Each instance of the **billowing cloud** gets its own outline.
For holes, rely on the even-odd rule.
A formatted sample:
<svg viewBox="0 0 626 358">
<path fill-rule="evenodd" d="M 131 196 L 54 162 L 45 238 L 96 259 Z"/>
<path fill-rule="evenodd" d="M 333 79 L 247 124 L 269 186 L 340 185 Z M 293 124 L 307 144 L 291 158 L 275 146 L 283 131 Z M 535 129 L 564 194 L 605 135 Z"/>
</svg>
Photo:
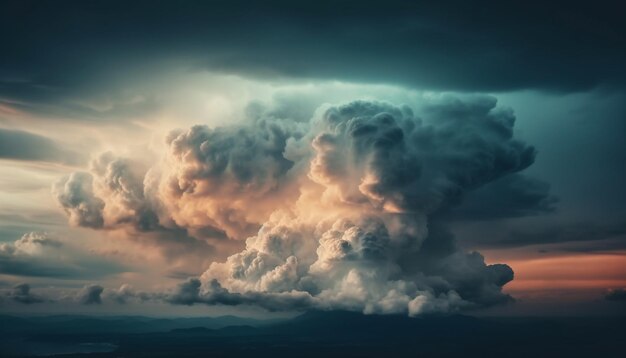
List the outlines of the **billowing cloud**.
<svg viewBox="0 0 626 358">
<path fill-rule="evenodd" d="M 185 253 L 194 252 L 210 256 L 214 250 L 213 241 L 224 241 L 224 231 L 208 224 L 196 227 L 192 226 L 186 227 L 180 226 L 172 219 L 173 215 L 166 211 L 164 201 L 152 193 L 151 174 L 148 167 L 138 161 L 116 156 L 108 151 L 93 159 L 88 172 L 75 172 L 53 184 L 52 193 L 68 217 L 71 225 L 109 231 L 120 231 L 121 235 L 157 248 L 161 254 L 167 257 L 181 256 Z M 189 235 L 193 231 L 194 237 Z"/>
<path fill-rule="evenodd" d="M 294 162 L 284 157 L 287 141 L 302 136 L 296 124 L 268 119 L 251 120 L 251 124 L 211 129 L 205 126 L 196 126 L 184 132 L 172 132 L 167 139 L 168 151 L 164 164 L 150 174 L 160 175 L 158 187 L 153 189 L 174 222 L 181 227 L 200 228 L 209 226 L 222 230 L 231 237 L 239 237 L 249 235 L 258 230 L 258 225 L 267 219 L 267 214 L 273 207 L 277 207 L 289 190 L 289 185 L 293 178 L 289 171 L 294 167 Z M 297 188 L 291 186 L 292 191 Z"/>
<path fill-rule="evenodd" d="M 101 296 L 104 289 L 102 286 L 94 284 L 84 286 L 78 293 L 76 297 L 79 303 L 87 305 L 94 304 L 102 304 L 102 300 Z"/>
<path fill-rule="evenodd" d="M 497 108 L 495 97 L 479 97 L 464 101 L 446 96 L 427 107 L 426 113 L 431 120 L 426 122 L 416 118 L 408 108 L 397 108 L 386 104 L 357 102 L 327 110 L 321 121 L 323 131 L 314 138 L 313 145 L 316 153 L 311 166 L 311 179 L 339 192 L 342 201 L 355 202 L 368 202 L 392 212 L 417 212 L 429 214 L 455 203 L 466 192 L 477 188 L 504 175 L 523 170 L 534 161 L 534 149 L 514 139 L 512 130 L 515 119 L 511 112 Z"/>
<path fill-rule="evenodd" d="M 102 212 L 104 205 L 102 200 L 94 196 L 92 187 L 93 177 L 87 173 L 76 172 L 56 183 L 53 187 L 52 192 L 56 199 L 63 208 L 69 217 L 71 223 L 75 225 L 97 228 L 102 227 L 104 223 Z"/>
<path fill-rule="evenodd" d="M 107 153 L 93 160 L 89 173 L 75 174 L 56 185 L 54 192 L 73 224 L 108 230 L 121 229 L 135 234 L 178 230 L 218 248 L 228 242 L 245 242 L 244 249 L 212 264 L 199 278 L 190 279 L 168 294 L 142 294 L 127 286 L 107 294 L 118 301 L 155 298 L 179 304 L 255 305 L 269 310 L 286 309 L 342 309 L 372 313 L 402 313 L 413 315 L 429 312 L 454 311 L 508 302 L 512 298 L 502 292 L 502 286 L 513 279 L 513 270 L 504 264 L 487 265 L 480 253 L 460 251 L 446 225 L 447 213 L 459 206 L 470 193 L 497 182 L 511 201 L 525 201 L 510 212 L 518 216 L 526 208 L 536 207 L 549 196 L 545 187 L 517 174 L 533 163 L 536 150 L 513 136 L 515 118 L 511 110 L 498 107 L 496 99 L 488 96 L 455 97 L 446 95 L 429 98 L 417 114 L 411 107 L 373 101 L 359 101 L 320 107 L 309 122 L 278 117 L 275 111 L 259 108 L 237 125 L 213 128 L 198 125 L 186 131 L 174 131 L 167 137 L 164 157 L 150 166 Z M 525 189 L 539 193 L 526 202 Z M 517 185 L 521 190 L 507 190 Z"/>
</svg>

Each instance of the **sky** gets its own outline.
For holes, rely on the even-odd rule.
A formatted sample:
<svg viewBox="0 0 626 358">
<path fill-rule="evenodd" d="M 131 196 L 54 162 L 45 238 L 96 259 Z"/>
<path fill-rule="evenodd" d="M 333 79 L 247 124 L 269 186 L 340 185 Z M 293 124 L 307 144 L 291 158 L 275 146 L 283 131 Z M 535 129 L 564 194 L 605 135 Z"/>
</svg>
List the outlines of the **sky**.
<svg viewBox="0 0 626 358">
<path fill-rule="evenodd" d="M 517 2 L 443 1 L 439 2 L 391 1 L 242 2 L 206 1 L 0 1 L 0 313 L 40 313 L 138 314 L 180 316 L 231 314 L 254 316 L 283 315 L 314 309 L 409 315 L 466 312 L 479 315 L 616 315 L 626 314 L 626 118 L 626 33 L 618 2 Z"/>
</svg>

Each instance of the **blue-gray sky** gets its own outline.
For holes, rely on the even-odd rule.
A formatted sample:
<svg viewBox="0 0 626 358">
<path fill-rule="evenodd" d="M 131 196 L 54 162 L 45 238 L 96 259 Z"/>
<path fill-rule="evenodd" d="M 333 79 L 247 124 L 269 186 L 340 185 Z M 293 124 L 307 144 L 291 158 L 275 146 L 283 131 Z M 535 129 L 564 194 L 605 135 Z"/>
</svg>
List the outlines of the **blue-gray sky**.
<svg viewBox="0 0 626 358">
<path fill-rule="evenodd" d="M 604 299 L 604 293 L 626 287 L 626 140 L 626 32 L 617 1 L 533 3 L 456 1 L 325 2 L 141 1 L 1 1 L 0 6 L 0 192 L 0 309 L 52 311 L 77 310 L 186 314 L 336 308 L 385 313 L 479 309 L 505 303 L 504 314 L 539 312 L 564 299 L 573 312 L 602 313 L 624 312 L 623 303 Z M 373 267 L 377 275 L 366 284 L 362 273 Z M 330 241 L 335 232 L 343 232 L 340 247 Z"/>
</svg>

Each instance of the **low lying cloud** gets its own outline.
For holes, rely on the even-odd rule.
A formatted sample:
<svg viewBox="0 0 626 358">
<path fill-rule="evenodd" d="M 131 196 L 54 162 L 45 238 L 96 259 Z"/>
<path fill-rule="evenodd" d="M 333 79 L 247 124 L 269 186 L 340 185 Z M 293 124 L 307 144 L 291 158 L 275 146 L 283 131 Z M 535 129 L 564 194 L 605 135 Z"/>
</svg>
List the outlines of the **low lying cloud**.
<svg viewBox="0 0 626 358">
<path fill-rule="evenodd" d="M 65 244 L 49 233 L 41 232 L 30 232 L 25 234 L 19 239 L 11 243 L 0 244 L 0 274 L 31 277 L 45 277 L 76 278 L 89 276 L 100 277 L 115 272 L 119 272 L 121 268 L 113 263 Z"/>
<path fill-rule="evenodd" d="M 49 237 L 48 233 L 34 232 L 30 232 L 25 234 L 19 239 L 12 243 L 6 243 L 0 244 L 0 273 L 13 275 L 30 276 L 64 276 L 70 273 L 63 266 L 56 265 L 52 256 L 56 256 L 62 243 Z"/>
<path fill-rule="evenodd" d="M 8 298 L 19 303 L 25 304 L 29 304 L 42 303 L 48 301 L 41 296 L 32 293 L 30 285 L 25 283 L 21 283 L 13 287 L 13 290 L 7 293 Z"/>
<path fill-rule="evenodd" d="M 86 305 L 97 304 L 102 304 L 102 300 L 101 296 L 104 289 L 101 285 L 90 284 L 92 285 L 87 285 L 82 288 L 77 294 L 77 301 L 82 304 Z"/>
<path fill-rule="evenodd" d="M 447 312 L 508 302 L 512 298 L 502 292 L 502 286 L 513 279 L 513 271 L 505 264 L 487 265 L 480 253 L 460 251 L 447 225 L 467 197 L 488 187 L 512 201 L 508 216 L 523 216 L 551 210 L 552 201 L 546 185 L 518 173 L 534 163 L 536 150 L 513 136 L 515 117 L 510 109 L 498 107 L 496 99 L 488 96 L 455 97 L 444 95 L 430 98 L 417 115 L 411 107 L 373 101 L 356 101 L 336 106 L 322 105 L 308 123 L 278 116 L 276 111 L 259 107 L 245 121 L 226 127 L 195 126 L 186 131 L 173 131 L 166 139 L 167 150 L 162 159 L 150 165 L 106 153 L 93 161 L 89 173 L 74 173 L 57 184 L 52 191 L 74 225 L 106 230 L 123 230 L 134 234 L 178 231 L 219 251 L 228 242 L 245 243 L 245 248 L 212 265 L 199 277 L 185 282 L 169 294 L 141 294 L 126 286 L 108 295 L 117 301 L 155 297 L 176 304 L 256 305 L 269 310 L 341 309 L 375 313 L 404 313 Z M 488 218 L 495 213 L 479 213 Z"/>
<path fill-rule="evenodd" d="M 618 301 L 622 302 L 626 301 L 626 289 L 622 288 L 618 288 L 614 289 L 609 289 L 604 298 L 608 301 Z"/>
</svg>

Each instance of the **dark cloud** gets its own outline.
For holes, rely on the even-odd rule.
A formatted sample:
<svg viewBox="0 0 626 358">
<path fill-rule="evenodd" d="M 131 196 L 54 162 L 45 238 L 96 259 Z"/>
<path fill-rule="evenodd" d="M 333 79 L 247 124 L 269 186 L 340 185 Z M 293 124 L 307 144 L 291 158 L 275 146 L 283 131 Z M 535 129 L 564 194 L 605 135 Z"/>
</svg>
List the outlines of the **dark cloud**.
<svg viewBox="0 0 626 358">
<path fill-rule="evenodd" d="M 552 2 L 544 4 L 449 1 L 430 3 L 398 0 L 383 3 L 318 1 L 306 4 L 283 1 L 255 3 L 236 1 L 171 3 L 146 1 L 126 2 L 39 1 L 35 2 L 14 1 L 2 2 L 0 36 L 5 54 L 0 62 L 0 96 L 5 102 L 53 114 L 51 106 L 76 96 L 86 96 L 98 90 L 111 97 L 109 89 L 122 84 L 130 77 L 147 76 L 174 62 L 186 67 L 238 73 L 252 76 L 318 78 L 401 84 L 432 89 L 483 91 L 501 91 L 532 88 L 565 91 L 585 90 L 600 85 L 623 87 L 626 81 L 624 40 L 626 32 L 618 2 Z M 88 118 L 96 110 L 85 108 L 68 109 Z M 114 86 L 95 89 L 93 83 Z"/>
<path fill-rule="evenodd" d="M 12 291 L 7 294 L 9 298 L 17 302 L 24 304 L 30 304 L 41 303 L 46 301 L 45 299 L 37 295 L 33 294 L 30 290 L 31 289 L 30 284 L 22 283 L 15 286 Z"/>
<path fill-rule="evenodd" d="M 616 288 L 618 289 L 610 289 L 605 296 L 605 299 L 609 301 L 618 301 L 623 302 L 621 301 L 626 301 L 626 289 L 620 288 Z"/>
<path fill-rule="evenodd" d="M 6 129 L 0 128 L 0 159 L 6 159 L 30 161 L 40 161 L 75 165 L 83 163 L 85 158 L 78 153 L 64 148 L 54 141 L 46 137 L 23 131 Z"/>
<path fill-rule="evenodd" d="M 534 162 L 535 149 L 513 138 L 514 115 L 510 110 L 496 108 L 496 99 L 488 96 L 470 97 L 464 100 L 449 96 L 445 96 L 426 107 L 424 120 L 417 118 L 408 107 L 398 108 L 384 103 L 366 102 L 355 102 L 328 110 L 323 118 L 324 132 L 315 137 L 313 144 L 317 156 L 312 160 L 311 175 L 316 181 L 339 188 L 343 199 L 347 202 L 369 200 L 383 206 L 389 205 L 397 210 L 422 212 L 430 214 L 457 204 L 465 194 L 503 176 L 523 170 Z M 356 168 L 366 180 L 355 182 L 350 172 Z"/>
<path fill-rule="evenodd" d="M 87 305 L 94 304 L 101 304 L 102 300 L 101 295 L 104 290 L 103 286 L 91 284 L 93 285 L 87 285 L 82 288 L 77 294 L 77 299 L 79 303 Z"/>
<path fill-rule="evenodd" d="M 252 305 L 266 309 L 270 311 L 283 311 L 311 309 L 314 305 L 314 299 L 309 294 L 301 292 L 281 292 L 283 293 L 259 292 L 232 293 L 222 287 L 217 280 L 212 280 L 205 289 L 201 291 L 202 282 L 196 278 L 192 278 L 178 285 L 177 289 L 173 292 L 165 296 L 165 301 L 174 304 L 191 305 L 196 304 L 219 305 L 233 306 L 244 305 Z"/>
<path fill-rule="evenodd" d="M 511 174 L 490 183 L 466 195 L 462 203 L 457 207 L 452 209 L 446 214 L 448 218 L 459 220 L 491 220 L 538 215 L 554 212 L 558 199 L 550 193 L 550 184 L 521 174 Z"/>
<path fill-rule="evenodd" d="M 576 223 L 570 223 L 542 225 L 536 225 L 533 227 L 528 227 L 510 232 L 507 238 L 500 243 L 505 246 L 524 246 L 540 244 L 570 243 L 583 242 L 598 242 L 592 244 L 585 250 L 594 251 L 593 248 L 600 249 L 607 244 L 606 240 L 616 239 L 621 242 L 621 246 L 626 245 L 626 225 L 622 224 L 602 224 L 587 222 L 580 222 Z M 575 245 L 572 249 L 576 249 Z"/>
<path fill-rule="evenodd" d="M 35 277 L 70 277 L 80 274 L 77 270 L 70 267 L 64 267 L 57 264 L 49 262 L 44 258 L 36 258 L 13 256 L 9 256 L 4 254 L 0 254 L 0 273 L 11 275 Z"/>
<path fill-rule="evenodd" d="M 452 219 L 452 226 L 455 233 L 461 234 L 464 247 L 497 249 L 508 248 L 518 248 L 537 245 L 541 245 L 541 250 L 546 251 L 593 252 L 602 252 L 619 251 L 626 248 L 626 227 L 622 222 L 608 221 L 593 221 L 585 219 L 574 220 L 551 215 L 530 217 L 508 216 L 498 221 L 499 215 L 478 216 L 479 220 L 466 220 L 475 216 L 471 213 L 462 212 L 464 216 L 445 215 L 438 217 L 443 220 Z M 461 204 L 461 209 L 465 204 Z"/>
</svg>

